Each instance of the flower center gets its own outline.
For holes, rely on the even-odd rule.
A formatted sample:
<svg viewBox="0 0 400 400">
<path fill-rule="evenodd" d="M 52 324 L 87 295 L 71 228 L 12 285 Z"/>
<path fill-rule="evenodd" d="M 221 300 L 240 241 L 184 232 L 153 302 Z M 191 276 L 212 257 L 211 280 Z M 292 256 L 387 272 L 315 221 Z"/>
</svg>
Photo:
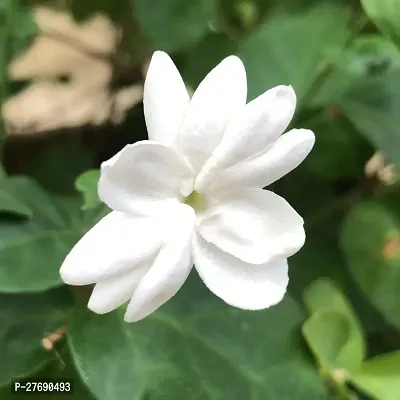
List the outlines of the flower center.
<svg viewBox="0 0 400 400">
<path fill-rule="evenodd" d="M 183 203 L 188 205 L 192 207 L 195 211 L 201 211 L 205 210 L 206 206 L 206 199 L 204 195 L 194 190 L 191 194 L 183 199 Z"/>
</svg>

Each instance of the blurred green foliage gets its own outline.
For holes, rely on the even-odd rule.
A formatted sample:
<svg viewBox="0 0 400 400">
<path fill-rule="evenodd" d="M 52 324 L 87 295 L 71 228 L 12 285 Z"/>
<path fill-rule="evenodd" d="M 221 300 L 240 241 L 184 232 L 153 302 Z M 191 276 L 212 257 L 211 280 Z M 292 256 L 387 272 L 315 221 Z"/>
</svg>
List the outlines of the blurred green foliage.
<svg viewBox="0 0 400 400">
<path fill-rule="evenodd" d="M 75 242 L 108 211 L 97 196 L 98 166 L 125 145 L 147 137 L 140 105 L 130 112 L 124 124 L 87 127 L 18 139 L 1 131 L 3 167 L 0 176 L 0 400 L 23 397 L 10 394 L 10 379 L 25 376 L 73 379 L 76 391 L 68 397 L 77 400 L 302 400 L 355 399 L 400 400 L 400 186 L 396 181 L 365 174 L 366 163 L 376 151 L 400 171 L 400 3 L 395 0 L 100 0 L 32 1 L 4 0 L 0 1 L 0 102 L 15 91 L 7 73 L 10 60 L 27 47 L 37 31 L 32 12 L 33 5 L 44 3 L 70 11 L 79 22 L 101 11 L 122 28 L 122 37 L 112 60 L 115 87 L 142 82 L 141 70 L 155 49 L 167 50 L 174 58 L 187 84 L 194 89 L 209 70 L 230 53 L 240 55 L 246 67 L 250 100 L 276 84 L 293 84 L 299 103 L 293 126 L 312 129 L 316 135 L 316 145 L 309 157 L 298 169 L 273 185 L 272 189 L 284 197 L 305 217 L 307 240 L 303 249 L 290 259 L 290 289 L 283 302 L 266 311 L 250 312 L 233 309 L 209 293 L 194 272 L 178 295 L 144 321 L 126 325 L 119 310 L 100 317 L 85 308 L 91 288 L 65 288 L 59 276 L 59 265 Z M 63 331 L 50 347 L 43 346 L 42 340 L 63 327 Z M 53 395 L 47 398 L 62 399 L 65 395 Z"/>
</svg>

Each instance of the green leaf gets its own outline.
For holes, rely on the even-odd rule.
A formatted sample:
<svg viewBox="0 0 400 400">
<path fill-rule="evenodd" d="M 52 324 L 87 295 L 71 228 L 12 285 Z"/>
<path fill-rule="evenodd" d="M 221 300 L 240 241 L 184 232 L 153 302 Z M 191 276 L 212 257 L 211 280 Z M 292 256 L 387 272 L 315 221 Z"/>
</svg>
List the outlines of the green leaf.
<svg viewBox="0 0 400 400">
<path fill-rule="evenodd" d="M 97 189 L 100 176 L 100 170 L 88 170 L 80 175 L 75 182 L 75 186 L 77 190 L 83 194 L 84 200 L 82 207 L 83 210 L 93 208 L 98 206 L 102 203 L 98 196 L 98 191 Z"/>
<path fill-rule="evenodd" d="M 390 38 L 394 40 L 398 44 L 400 44 L 400 3 L 396 0 L 360 0 L 366 13 L 369 17 L 378 27 L 382 32 Z"/>
<path fill-rule="evenodd" d="M 361 365 L 360 353 L 360 349 L 363 345 L 358 335 L 357 339 L 352 333 L 354 328 L 347 316 L 335 311 L 321 310 L 312 315 L 303 325 L 302 331 L 305 338 L 317 361 L 323 368 L 327 368 L 331 371 L 338 369 L 345 369 L 345 370 L 357 368 Z"/>
<path fill-rule="evenodd" d="M 49 380 L 59 380 L 72 382 L 73 388 L 73 393 L 51 392 L 53 393 L 47 392 L 45 396 L 46 400 L 61 400 L 66 397 L 72 400 L 95 400 L 94 396 L 89 392 L 86 386 L 81 380 L 75 366 L 64 340 L 65 335 L 54 344 L 54 348 L 50 351 L 53 356 L 45 365 L 44 367 L 30 375 L 29 373 L 29 378 L 36 380 L 44 379 Z M 9 385 L 0 390 L 0 398 L 3 400 L 24 400 L 28 396 L 23 391 L 15 393 L 11 393 Z M 34 400 L 43 400 L 43 392 L 34 393 L 29 393 L 29 397 Z"/>
<path fill-rule="evenodd" d="M 400 224 L 394 212 L 385 202 L 367 201 L 356 206 L 349 214 L 341 232 L 341 244 L 347 259 L 348 266 L 356 281 L 373 305 L 381 312 L 388 322 L 400 328 L 400 298 L 398 294 L 400 290 Z M 398 197 L 394 207 L 398 208 Z"/>
<path fill-rule="evenodd" d="M 0 371 L 0 386 L 5 385 L 13 378 L 26 376 L 39 369 L 54 357 L 52 353 L 44 349 L 41 340 L 66 324 L 67 312 L 71 304 L 67 291 L 59 289 L 39 294 L 20 295 L 0 294 L 0 352 L 1 356 Z"/>
<path fill-rule="evenodd" d="M 342 66 L 344 68 L 355 76 L 364 76 L 381 74 L 400 67 L 400 52 L 394 44 L 383 36 L 375 34 L 369 34 L 358 37 L 354 40 L 349 48 L 345 52 L 344 57 L 341 58 Z"/>
<path fill-rule="evenodd" d="M 146 393 L 152 400 L 199 399 L 288 399 L 326 399 L 326 393 L 317 375 L 303 355 L 298 338 L 298 327 L 303 317 L 302 312 L 288 295 L 279 305 L 268 310 L 257 312 L 242 311 L 227 305 L 207 291 L 198 280 L 195 290 L 188 281 L 178 294 L 163 307 L 142 321 L 132 324 L 124 323 L 121 311 L 99 316 L 83 309 L 76 317 L 69 332 L 69 344 L 82 378 L 99 400 L 143 398 Z"/>
<path fill-rule="evenodd" d="M 153 42 L 155 48 L 172 51 L 194 44 L 200 40 L 207 31 L 210 23 L 216 17 L 217 6 L 215 0 L 199 0 L 195 1 L 179 0 L 154 0 L 150 2 L 147 0 L 136 0 L 136 10 L 138 22 L 143 30 Z"/>
<path fill-rule="evenodd" d="M 393 162 L 399 169 L 400 165 L 400 132 L 399 128 L 400 124 L 400 114 L 398 111 L 400 108 L 400 70 L 395 70 L 381 77 L 364 79 L 356 81 L 344 96 L 341 101 L 339 106 L 345 114 L 360 132 L 379 150 L 387 157 L 388 161 Z"/>
<path fill-rule="evenodd" d="M 400 53 L 396 46 L 386 38 L 377 34 L 368 34 L 356 37 L 345 50 L 341 50 L 331 56 L 330 62 L 331 66 L 331 71 L 321 83 L 307 105 L 315 108 L 323 106 L 336 106 L 336 110 L 339 114 L 341 109 L 337 107 L 346 93 L 354 86 L 354 82 L 362 78 L 381 76 L 400 67 Z"/>
<path fill-rule="evenodd" d="M 85 221 L 79 210 L 79 205 L 76 200 L 66 203 L 50 196 L 31 180 L 23 177 L 15 178 L 15 193 L 33 210 L 33 216 L 31 220 L 0 219 L 0 292 L 10 293 L 40 291 L 64 284 L 59 275 L 59 269 L 65 257 L 72 247 L 96 220 L 95 216 L 89 218 Z"/>
<path fill-rule="evenodd" d="M 20 199 L 15 195 L 15 191 L 13 187 L 13 178 L 10 179 L 0 180 L 0 212 L 6 213 L 15 214 L 29 218 L 33 216 L 32 210 Z"/>
<path fill-rule="evenodd" d="M 325 278 L 319 278 L 310 284 L 304 292 L 304 301 L 311 315 L 318 312 L 318 311 L 327 310 L 335 311 L 342 314 L 348 318 L 354 326 L 359 327 L 359 322 L 349 302 L 337 284 L 333 280 Z"/>
<path fill-rule="evenodd" d="M 313 337 L 320 342 L 321 351 L 328 347 L 327 353 L 332 356 L 326 356 L 322 353 L 317 355 L 321 361 L 331 362 L 337 367 L 349 369 L 358 368 L 365 357 L 366 349 L 366 345 L 362 329 L 358 320 L 350 304 L 335 282 L 329 279 L 321 278 L 311 283 L 304 293 L 304 301 L 311 314 L 311 318 L 303 325 L 303 333 L 308 335 L 308 339 L 310 346 L 314 346 Z M 332 349 L 331 344 L 336 342 L 338 349 Z"/>
<path fill-rule="evenodd" d="M 254 98 L 269 88 L 283 84 L 293 86 L 300 101 L 310 89 L 317 76 L 325 66 L 333 49 L 343 48 L 349 35 L 348 25 L 350 14 L 348 7 L 326 3 L 322 3 L 302 13 L 281 16 L 265 22 L 256 33 L 244 41 L 239 53 L 246 67 L 248 79 L 249 98 Z"/>
<path fill-rule="evenodd" d="M 363 363 L 361 369 L 350 374 L 351 381 L 361 390 L 377 400 L 398 400 L 400 392 L 400 350 L 394 352 L 377 356 Z"/>
</svg>

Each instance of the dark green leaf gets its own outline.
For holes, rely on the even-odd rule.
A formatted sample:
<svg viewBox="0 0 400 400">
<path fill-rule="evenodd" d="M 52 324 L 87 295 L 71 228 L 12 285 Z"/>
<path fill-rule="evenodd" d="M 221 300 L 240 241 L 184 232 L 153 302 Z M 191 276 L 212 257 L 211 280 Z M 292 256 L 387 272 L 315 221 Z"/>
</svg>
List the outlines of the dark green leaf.
<svg viewBox="0 0 400 400">
<path fill-rule="evenodd" d="M 155 48 L 171 51 L 179 49 L 193 44 L 200 40 L 207 31 L 209 25 L 215 17 L 217 9 L 215 0 L 199 0 L 195 1 L 179 0 L 154 0 L 150 2 L 147 0 L 136 0 L 136 9 L 138 22 L 143 30 L 153 42 Z"/>
<path fill-rule="evenodd" d="M 42 339 L 66 324 L 67 312 L 71 304 L 65 290 L 55 290 L 44 293 L 25 295 L 0 294 L 0 352 L 1 356 L 0 371 L 0 386 L 7 384 L 13 378 L 22 377 L 32 373 L 54 358 L 54 354 L 44 349 L 42 345 Z"/>
<path fill-rule="evenodd" d="M 397 167 L 400 167 L 400 132 L 399 128 L 400 124 L 400 113 L 398 112 L 400 108 L 400 70 L 396 70 L 381 77 L 360 80 L 354 83 L 351 88 L 345 95 L 341 101 L 340 107 L 359 131 L 379 150 L 387 157 L 389 161 L 395 163 Z"/>
<path fill-rule="evenodd" d="M 400 299 L 398 295 L 400 288 L 400 225 L 394 212 L 385 204 L 369 201 L 360 204 L 352 210 L 345 223 L 341 235 L 341 243 L 351 272 L 367 297 L 374 304 L 387 320 L 400 328 Z"/>
<path fill-rule="evenodd" d="M 240 311 L 225 304 L 211 294 L 202 294 L 191 288 L 188 282 L 174 299 L 144 320 L 133 324 L 124 323 L 120 312 L 99 316 L 84 310 L 74 321 L 69 334 L 69 342 L 82 378 L 99 400 L 142 398 L 146 393 L 151 400 L 200 399 L 288 399 L 326 399 L 326 394 L 318 377 L 303 356 L 298 339 L 298 328 L 302 318 L 302 312 L 288 295 L 281 304 L 271 309 L 259 312 Z"/>
<path fill-rule="evenodd" d="M 307 128 L 313 130 L 316 137 L 316 141 L 313 150 L 304 162 L 307 169 L 319 178 L 329 180 L 336 180 L 348 178 L 354 178 L 363 174 L 364 165 L 371 153 L 370 147 L 367 141 L 357 132 L 354 129 L 348 121 L 340 115 L 340 110 L 337 110 L 333 107 L 318 115 L 311 121 L 307 124 Z"/>
<path fill-rule="evenodd" d="M 13 187 L 13 178 L 0 181 L 0 212 L 14 214 L 30 218 L 33 214 L 31 209 L 20 199 L 15 195 L 15 191 Z"/>
<path fill-rule="evenodd" d="M 317 76 L 326 65 L 332 51 L 343 47 L 349 35 L 348 26 L 350 14 L 348 8 L 326 3 L 322 3 L 305 12 L 289 15 L 284 15 L 268 21 L 260 27 L 258 31 L 245 41 L 238 53 L 245 64 L 248 76 L 249 98 L 253 98 L 270 88 L 281 84 L 293 86 L 299 99 L 303 97 L 310 88 Z"/>
<path fill-rule="evenodd" d="M 51 197 L 32 181 L 27 178 L 15 178 L 15 193 L 33 210 L 33 217 L 30 221 L 22 220 L 11 220 L 4 218 L 0 220 L 0 291 L 9 293 L 39 291 L 63 284 L 58 271 L 62 262 L 72 247 L 97 219 L 91 217 L 85 222 L 79 211 L 79 204 L 75 201 L 65 203 Z"/>
</svg>

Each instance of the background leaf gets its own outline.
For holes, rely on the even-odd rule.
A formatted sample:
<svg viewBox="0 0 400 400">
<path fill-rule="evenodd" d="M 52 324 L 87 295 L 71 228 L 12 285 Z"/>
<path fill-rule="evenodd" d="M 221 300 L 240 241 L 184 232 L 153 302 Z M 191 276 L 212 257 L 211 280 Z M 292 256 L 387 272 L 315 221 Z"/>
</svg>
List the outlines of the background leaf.
<svg viewBox="0 0 400 400">
<path fill-rule="evenodd" d="M 54 354 L 45 350 L 42 344 L 42 339 L 66 324 L 68 310 L 71 305 L 71 301 L 64 290 L 55 290 L 44 293 L 23 295 L 0 294 L 0 352 L 2 361 L 0 365 L 0 386 L 8 384 L 12 378 L 23 377 L 42 367 L 53 358 Z"/>
<path fill-rule="evenodd" d="M 304 301 L 312 316 L 303 324 L 303 333 L 310 347 L 313 351 L 317 359 L 323 366 L 331 369 L 338 368 L 342 368 L 346 370 L 354 370 L 360 366 L 365 357 L 366 349 L 365 341 L 362 329 L 350 304 L 347 300 L 344 295 L 334 282 L 328 279 L 318 279 L 311 284 L 306 290 L 304 294 Z"/>
<path fill-rule="evenodd" d="M 398 168 L 400 165 L 400 156 L 397 150 L 400 145 L 400 132 L 398 128 L 400 123 L 400 116 L 398 112 L 400 105 L 400 70 L 395 70 L 381 77 L 357 80 L 343 98 L 340 105 L 343 111 L 354 125 L 378 150 L 382 151 L 389 161 L 395 163 Z"/>
<path fill-rule="evenodd" d="M 355 207 L 346 219 L 341 236 L 341 243 L 351 272 L 367 297 L 379 310 L 390 323 L 400 328 L 400 317 L 398 312 L 400 305 L 400 300 L 398 296 L 392 295 L 400 290 L 400 228 L 396 213 L 388 204 L 369 201 L 362 203 Z"/>
<path fill-rule="evenodd" d="M 349 36 L 348 26 L 350 15 L 349 9 L 344 6 L 324 2 L 299 14 L 283 15 L 267 21 L 250 37 L 244 41 L 239 51 L 239 55 L 245 64 L 248 77 L 248 98 L 252 99 L 271 87 L 283 84 L 293 86 L 300 101 L 312 85 L 320 72 L 324 69 L 329 58 L 329 54 L 332 49 L 343 48 Z"/>
<path fill-rule="evenodd" d="M 45 192 L 33 181 L 26 177 L 14 178 L 15 192 L 33 211 L 33 218 L 27 221 L 11 220 L 6 218 L 0 219 L 0 292 L 10 293 L 40 291 L 59 286 L 63 284 L 59 275 L 59 267 L 71 248 L 80 238 L 95 222 L 100 212 L 85 220 L 79 209 L 79 202 L 73 200 L 65 202 L 50 196 Z"/>
<path fill-rule="evenodd" d="M 360 370 L 352 372 L 350 378 L 353 383 L 364 392 L 379 400 L 396 400 L 399 398 L 400 388 L 400 382 L 399 378 L 400 374 L 400 350 L 392 353 L 380 355 L 366 361 L 362 366 Z"/>
<path fill-rule="evenodd" d="M 98 191 L 97 189 L 100 176 L 100 170 L 87 170 L 77 178 L 75 182 L 75 186 L 78 191 L 82 193 L 84 199 L 82 207 L 83 210 L 93 208 L 98 206 L 102 203 L 98 196 Z"/>
<path fill-rule="evenodd" d="M 179 49 L 195 43 L 200 40 L 207 30 L 209 25 L 216 15 L 216 9 L 217 5 L 215 0 L 201 0 L 190 2 L 183 0 L 156 0 L 152 2 L 145 0 L 135 0 L 138 21 L 141 27 L 151 40 L 155 48 L 170 51 Z"/>
<path fill-rule="evenodd" d="M 120 312 L 97 316 L 84 310 L 76 317 L 69 333 L 69 343 L 82 378 L 98 399 L 118 398 L 122 400 L 141 397 L 146 393 L 153 399 L 215 399 L 226 398 L 283 399 L 324 399 L 326 395 L 320 381 L 304 356 L 296 335 L 302 318 L 302 312 L 289 296 L 278 306 L 266 311 L 249 313 L 229 307 L 210 293 L 203 293 L 205 289 L 191 277 L 193 281 L 185 283 L 185 287 L 168 303 L 145 320 L 132 324 L 125 323 Z M 292 378 L 289 386 L 286 377 L 289 373 Z M 113 378 L 106 381 L 101 377 L 105 375 Z M 115 362 L 108 362 L 111 356 Z"/>
<path fill-rule="evenodd" d="M 394 0 L 360 0 L 363 6 L 366 13 L 372 20 L 382 31 L 400 45 L 400 5 L 398 1 Z"/>
</svg>

